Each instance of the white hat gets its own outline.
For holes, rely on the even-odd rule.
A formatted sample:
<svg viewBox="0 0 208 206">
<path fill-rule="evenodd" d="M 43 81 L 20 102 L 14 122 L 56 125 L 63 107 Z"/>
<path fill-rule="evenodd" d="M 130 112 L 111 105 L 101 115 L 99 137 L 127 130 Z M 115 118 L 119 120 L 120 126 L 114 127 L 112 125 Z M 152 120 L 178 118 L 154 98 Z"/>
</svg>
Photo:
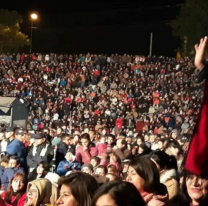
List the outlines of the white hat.
<svg viewBox="0 0 208 206">
<path fill-rule="evenodd" d="M 58 174 L 50 172 L 49 171 L 45 177 L 47 179 L 54 185 L 57 187 L 58 187 L 58 181 L 60 177 Z"/>
</svg>

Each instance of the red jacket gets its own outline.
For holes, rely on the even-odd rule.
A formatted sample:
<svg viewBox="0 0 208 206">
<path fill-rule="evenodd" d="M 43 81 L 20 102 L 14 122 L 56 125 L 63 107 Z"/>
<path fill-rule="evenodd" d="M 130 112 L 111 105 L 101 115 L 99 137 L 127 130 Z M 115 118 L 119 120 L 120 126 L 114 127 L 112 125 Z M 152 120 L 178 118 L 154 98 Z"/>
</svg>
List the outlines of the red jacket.
<svg viewBox="0 0 208 206">
<path fill-rule="evenodd" d="M 24 193 L 20 198 L 17 203 L 16 206 L 24 206 L 26 199 L 26 193 Z M 2 198 L 4 199 L 6 195 L 6 192 L 8 191 L 4 191 L 1 195 Z M 15 201 L 16 197 L 17 196 L 12 196 L 11 202 L 13 203 Z M 14 206 L 11 204 L 7 204 L 6 202 L 6 206 Z"/>
<path fill-rule="evenodd" d="M 83 147 L 82 145 L 78 147 L 76 151 L 76 160 L 81 163 L 90 163 L 91 159 L 91 157 L 97 156 L 98 155 L 98 151 L 96 147 L 88 147 L 88 149 L 84 151 L 83 152 Z"/>
</svg>

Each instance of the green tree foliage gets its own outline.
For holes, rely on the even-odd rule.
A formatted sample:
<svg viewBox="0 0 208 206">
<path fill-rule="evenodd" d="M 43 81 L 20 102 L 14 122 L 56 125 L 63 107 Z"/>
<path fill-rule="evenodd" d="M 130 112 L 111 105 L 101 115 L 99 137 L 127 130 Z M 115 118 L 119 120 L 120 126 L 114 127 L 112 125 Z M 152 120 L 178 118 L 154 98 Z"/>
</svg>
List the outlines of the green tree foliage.
<svg viewBox="0 0 208 206">
<path fill-rule="evenodd" d="M 20 48 L 26 45 L 29 45 L 29 40 L 27 36 L 21 32 L 20 33 L 20 28 L 19 24 L 22 23 L 22 19 L 21 15 L 16 12 L 17 11 L 0 10 L 0 53 L 5 52 L 17 52 L 19 49 Z"/>
<path fill-rule="evenodd" d="M 194 46 L 199 40 L 201 38 L 208 34 L 208 0 L 186 0 L 184 4 L 181 7 L 179 16 L 174 20 L 171 22 L 172 32 L 173 30 L 173 35 L 180 37 L 182 42 L 182 50 L 184 55 L 188 54 L 192 51 Z"/>
</svg>

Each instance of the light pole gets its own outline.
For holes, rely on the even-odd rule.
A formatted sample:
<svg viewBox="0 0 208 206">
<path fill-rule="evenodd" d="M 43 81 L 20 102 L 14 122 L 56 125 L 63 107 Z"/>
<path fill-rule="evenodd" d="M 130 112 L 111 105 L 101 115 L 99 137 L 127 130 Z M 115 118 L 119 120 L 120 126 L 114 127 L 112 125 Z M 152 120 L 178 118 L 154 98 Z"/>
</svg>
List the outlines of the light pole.
<svg viewBox="0 0 208 206">
<path fill-rule="evenodd" d="M 32 52 L 32 43 L 33 29 L 33 21 L 36 20 L 37 20 L 38 16 L 36 13 L 33 13 L 30 15 L 31 19 L 31 29 L 30 42 L 30 55 Z"/>
</svg>

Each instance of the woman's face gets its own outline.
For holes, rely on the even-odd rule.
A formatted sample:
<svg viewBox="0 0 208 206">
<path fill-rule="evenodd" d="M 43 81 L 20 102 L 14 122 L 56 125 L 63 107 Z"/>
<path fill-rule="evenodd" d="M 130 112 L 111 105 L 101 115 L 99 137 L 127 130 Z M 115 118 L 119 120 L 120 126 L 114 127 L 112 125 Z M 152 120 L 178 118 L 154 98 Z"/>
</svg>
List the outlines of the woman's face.
<svg viewBox="0 0 208 206">
<path fill-rule="evenodd" d="M 57 201 L 57 205 L 66 206 L 78 206 L 78 204 L 76 200 L 72 194 L 70 187 L 67 186 L 63 184 L 61 187 L 60 194 L 60 195 Z"/>
<path fill-rule="evenodd" d="M 107 205 L 113 206 L 117 206 L 115 202 L 112 197 L 108 194 L 105 194 L 101 196 L 97 199 L 97 201 L 95 205 L 98 206 L 105 206 L 107 202 L 108 204 Z"/>
<path fill-rule="evenodd" d="M 189 196 L 192 200 L 192 203 L 197 206 L 201 199 L 203 199 L 206 195 L 207 197 L 208 189 L 208 181 L 207 179 L 203 179 L 195 175 L 189 175 L 186 180 L 187 191 Z"/>
<path fill-rule="evenodd" d="M 23 179 L 21 176 L 18 176 L 14 178 L 12 182 L 12 188 L 14 192 L 17 192 L 23 189 L 24 188 L 24 184 Z"/>
<path fill-rule="evenodd" d="M 140 137 L 138 140 L 137 138 L 137 144 L 140 145 L 142 144 L 142 141 Z"/>
<path fill-rule="evenodd" d="M 137 188 L 140 193 L 146 192 L 144 190 L 144 186 L 145 182 L 143 178 L 137 174 L 136 170 L 133 167 L 129 166 L 127 174 L 128 174 L 127 178 L 126 179 L 127 181 L 132 183 Z"/>
<path fill-rule="evenodd" d="M 40 164 L 37 168 L 37 173 L 38 175 L 42 175 L 45 169 L 44 169 L 42 164 Z"/>
<path fill-rule="evenodd" d="M 36 187 L 32 185 L 27 191 L 27 205 L 30 206 L 34 206 L 36 204 L 38 196 L 38 191 Z"/>
</svg>

